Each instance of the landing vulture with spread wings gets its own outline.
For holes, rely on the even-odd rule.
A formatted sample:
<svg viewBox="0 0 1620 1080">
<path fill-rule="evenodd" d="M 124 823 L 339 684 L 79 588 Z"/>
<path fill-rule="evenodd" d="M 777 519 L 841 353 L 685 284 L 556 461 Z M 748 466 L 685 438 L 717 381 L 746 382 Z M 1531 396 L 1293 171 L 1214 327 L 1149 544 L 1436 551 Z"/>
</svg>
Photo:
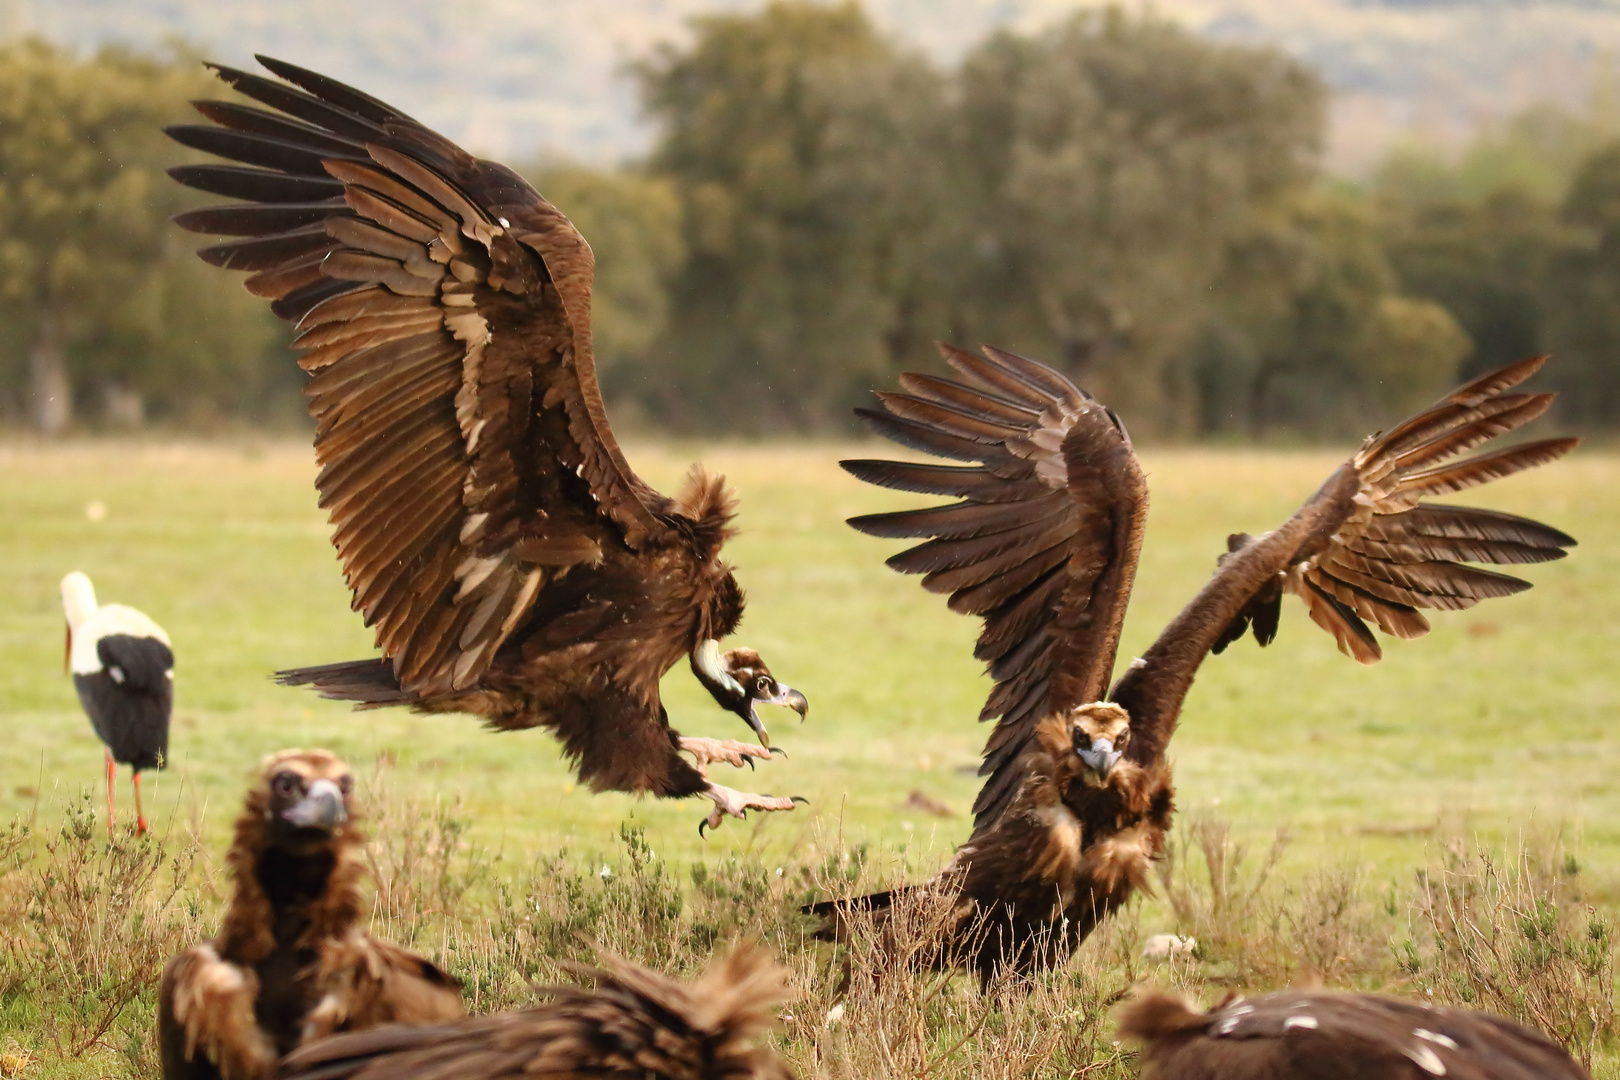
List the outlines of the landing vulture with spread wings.
<svg viewBox="0 0 1620 1080">
<path fill-rule="evenodd" d="M 905 393 L 879 393 L 882 409 L 861 412 L 873 430 L 910 448 L 975 465 L 863 460 L 843 462 L 851 474 L 881 486 L 959 498 L 944 506 L 854 518 L 851 525 L 874 536 L 928 540 L 888 560 L 897 571 L 925 574 L 924 588 L 949 595 L 949 608 L 985 620 L 975 653 L 995 681 L 980 718 L 998 721 L 986 745 L 974 832 L 933 887 L 961 888 L 953 940 L 941 944 L 941 962 L 969 961 L 985 976 L 1005 962 L 1021 967 L 1060 961 L 1110 912 L 1146 883 L 1173 812 L 1173 787 L 1165 750 L 1202 659 L 1252 631 L 1263 646 L 1277 633 L 1282 595 L 1292 592 L 1347 654 L 1368 665 L 1382 656 L 1368 621 L 1394 637 L 1418 638 L 1430 629 L 1423 610 L 1457 610 L 1529 588 L 1527 581 L 1466 563 L 1531 563 L 1562 557 L 1574 540 L 1546 525 L 1505 513 L 1424 502 L 1551 461 L 1572 449 L 1576 439 L 1551 438 L 1459 458 L 1465 453 L 1542 415 L 1553 395 L 1511 391 L 1541 368 L 1544 357 L 1521 361 L 1481 376 L 1390 431 L 1370 437 L 1285 524 L 1259 537 L 1234 534 L 1211 580 L 1109 690 L 1120 633 L 1135 574 L 1147 509 L 1147 488 L 1124 427 L 1112 412 L 1041 363 L 988 347 L 983 358 L 947 347 L 944 357 L 965 381 L 910 374 L 900 377 Z M 815 905 L 839 933 L 855 908 L 881 918 L 897 895 Z"/>
<path fill-rule="evenodd" d="M 279 80 L 215 66 L 224 83 L 265 107 L 205 100 L 195 106 L 212 123 L 168 128 L 175 141 L 234 162 L 171 168 L 183 185 L 242 201 L 185 212 L 176 221 L 188 230 L 234 238 L 198 252 L 209 264 L 250 273 L 245 286 L 295 327 L 316 434 L 317 484 L 356 609 L 373 628 L 384 658 L 284 671 L 280 678 L 365 707 L 401 704 L 423 711 L 474 713 L 498 729 L 550 728 L 591 788 L 712 798 L 711 825 L 749 809 L 791 810 L 792 801 L 737 792 L 706 780 L 708 763 L 769 758 L 768 737 L 756 710 L 763 701 L 808 710 L 804 696 L 777 682 L 754 650 L 719 648 L 741 619 L 744 595 L 719 553 L 731 530 L 735 499 L 722 480 L 695 467 L 677 498 L 660 495 L 631 470 L 606 420 L 591 351 L 592 250 L 568 220 L 512 170 L 474 157 L 403 113 L 341 83 L 287 63 L 259 57 Z M 763 744 L 681 737 L 668 726 L 658 679 L 683 657 L 721 705 L 745 719 Z"/>
</svg>

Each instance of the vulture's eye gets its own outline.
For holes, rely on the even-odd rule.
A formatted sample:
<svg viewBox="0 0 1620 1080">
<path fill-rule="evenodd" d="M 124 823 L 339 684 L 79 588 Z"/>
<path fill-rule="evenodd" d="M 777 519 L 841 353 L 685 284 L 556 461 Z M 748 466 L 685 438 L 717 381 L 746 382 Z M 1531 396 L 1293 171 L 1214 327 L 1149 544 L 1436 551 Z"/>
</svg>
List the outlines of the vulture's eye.
<svg viewBox="0 0 1620 1080">
<path fill-rule="evenodd" d="M 771 679 L 766 676 L 760 676 L 756 681 L 756 687 L 759 692 L 763 694 L 769 694 L 771 687 Z"/>
<path fill-rule="evenodd" d="M 300 785 L 300 780 L 297 774 L 290 772 L 281 772 L 274 777 L 272 783 L 272 791 L 279 796 L 292 796 L 298 792 Z"/>
</svg>

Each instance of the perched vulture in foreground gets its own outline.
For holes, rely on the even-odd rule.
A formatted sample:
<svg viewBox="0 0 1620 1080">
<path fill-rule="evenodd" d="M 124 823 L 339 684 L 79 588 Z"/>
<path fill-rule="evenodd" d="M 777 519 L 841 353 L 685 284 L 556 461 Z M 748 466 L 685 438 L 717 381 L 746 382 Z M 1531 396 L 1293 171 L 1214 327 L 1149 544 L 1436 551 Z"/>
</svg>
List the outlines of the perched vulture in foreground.
<svg viewBox="0 0 1620 1080">
<path fill-rule="evenodd" d="M 1488 1013 L 1423 1005 L 1371 995 L 1314 991 L 1282 991 L 1251 999 L 1236 997 L 1207 1012 L 1199 1012 L 1181 999 L 1154 993 L 1128 1004 L 1120 1013 L 1119 1035 L 1142 1043 L 1142 1080 L 1430 1080 L 1433 1076 L 1461 1080 L 1591 1080 L 1588 1072 L 1553 1041 L 1534 1031 Z"/>
<path fill-rule="evenodd" d="M 352 778 L 347 765 L 325 750 L 288 750 L 268 757 L 245 802 L 226 861 L 235 888 L 218 937 L 179 953 L 164 970 L 160 993 L 159 1033 L 164 1080 L 263 1080 L 273 1074 L 276 1059 L 307 1039 L 388 1023 L 432 1023 L 461 1017 L 460 983 L 411 951 L 371 938 L 363 929 L 367 909 L 360 890 L 367 859 L 350 804 Z"/>
<path fill-rule="evenodd" d="M 784 972 L 761 948 L 740 946 L 693 985 L 684 985 L 616 958 L 603 958 L 604 970 L 589 972 L 597 984 L 594 990 L 570 987 L 548 989 L 549 1002 L 535 1008 L 426 1027 L 391 1026 L 325 1040 L 301 1047 L 282 1063 L 284 1080 L 526 1080 L 530 1078 L 634 1077 L 638 1080 L 791 1080 L 792 1072 L 759 1037 L 776 1023 L 775 1011 L 784 996 Z"/>
<path fill-rule="evenodd" d="M 1420 609 L 1460 609 L 1530 587 L 1526 581 L 1462 563 L 1534 563 L 1561 557 L 1574 540 L 1549 526 L 1501 512 L 1423 503 L 1563 456 L 1578 440 L 1550 439 L 1453 459 L 1545 412 L 1554 395 L 1508 392 L 1541 368 L 1544 357 L 1520 361 L 1478 378 L 1386 433 L 1373 436 L 1285 524 L 1258 538 L 1234 535 L 1212 578 L 1110 690 L 1109 683 L 1147 516 L 1147 489 L 1125 429 L 1114 414 L 1043 364 L 987 347 L 984 358 L 946 347 L 945 358 L 966 382 L 911 374 L 900 377 L 906 393 L 881 393 L 882 411 L 861 411 L 873 430 L 913 449 L 980 464 L 961 466 L 863 460 L 842 463 L 855 476 L 886 487 L 960 497 L 948 506 L 852 518 L 854 528 L 876 536 L 931 538 L 888 560 L 900 572 L 925 573 L 924 588 L 950 594 L 950 609 L 985 618 L 975 653 L 996 681 L 979 719 L 1000 718 L 986 745 L 974 832 L 934 885 L 961 889 L 952 939 L 941 943 L 940 963 L 969 962 L 985 977 L 1005 962 L 1020 968 L 1060 962 L 1146 879 L 1172 820 L 1173 788 L 1165 750 L 1199 665 L 1252 627 L 1262 646 L 1276 634 L 1283 593 L 1301 596 L 1312 619 L 1334 635 L 1342 651 L 1367 664 L 1382 654 L 1364 619 L 1396 637 L 1420 638 L 1430 627 Z M 883 894 L 809 908 L 833 920 L 826 932 L 842 933 L 851 907 L 883 916 L 896 894 Z"/>
<path fill-rule="evenodd" d="M 789 810 L 794 801 L 738 792 L 707 781 L 707 764 L 770 758 L 760 702 L 808 712 L 805 696 L 776 681 L 756 651 L 719 648 L 743 615 L 744 595 L 719 553 L 733 531 L 734 496 L 723 480 L 694 467 L 677 498 L 662 496 L 631 471 L 606 420 L 591 352 L 592 251 L 568 219 L 508 167 L 472 156 L 396 109 L 324 76 L 260 56 L 277 80 L 214 65 L 224 83 L 270 110 L 232 102 L 196 102 L 211 124 L 169 127 L 175 141 L 240 164 L 186 165 L 169 170 L 185 186 L 245 201 L 182 213 L 175 221 L 190 231 L 239 237 L 198 252 L 211 265 L 251 272 L 245 286 L 297 329 L 320 470 L 316 483 L 353 598 L 385 657 L 281 672 L 280 679 L 364 707 L 406 705 L 423 712 L 470 712 L 498 730 L 549 727 L 590 788 L 713 799 L 712 825 L 750 809 Z M 683 656 L 721 706 L 743 717 L 760 744 L 678 736 L 660 703 L 659 680 Z"/>
<path fill-rule="evenodd" d="M 80 702 L 106 752 L 107 828 L 110 837 L 114 831 L 114 786 L 117 763 L 131 767 L 138 835 L 148 830 L 141 802 L 140 772 L 166 769 L 173 698 L 174 659 L 168 634 L 155 622 L 137 609 L 117 604 L 98 605 L 92 583 L 86 574 L 75 570 L 62 578 L 60 589 L 67 625 L 67 661 Z"/>
</svg>

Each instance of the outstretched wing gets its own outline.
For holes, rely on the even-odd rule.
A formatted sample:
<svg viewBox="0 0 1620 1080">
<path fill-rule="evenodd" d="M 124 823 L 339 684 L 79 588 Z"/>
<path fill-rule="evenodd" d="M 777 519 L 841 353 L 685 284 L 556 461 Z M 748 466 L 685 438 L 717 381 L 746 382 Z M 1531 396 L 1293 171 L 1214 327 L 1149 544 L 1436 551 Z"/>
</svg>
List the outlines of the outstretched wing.
<svg viewBox="0 0 1620 1080">
<path fill-rule="evenodd" d="M 1281 528 L 1256 540 L 1239 534 L 1210 581 L 1121 680 L 1110 696 L 1132 715 L 1131 757 L 1145 761 L 1163 750 L 1200 662 L 1208 651 L 1238 639 L 1252 620 L 1263 644 L 1275 630 L 1276 608 L 1284 591 L 1301 596 L 1313 620 L 1334 635 L 1341 650 L 1365 664 L 1377 662 L 1382 652 L 1366 621 L 1399 638 L 1418 638 L 1430 630 L 1423 609 L 1455 610 L 1530 588 L 1529 581 L 1466 563 L 1519 564 L 1561 558 L 1574 539 L 1544 524 L 1502 512 L 1421 502 L 1426 497 L 1451 494 L 1560 458 L 1579 442 L 1569 437 L 1523 443 L 1457 460 L 1453 459 L 1542 415 L 1554 399 L 1552 394 L 1507 393 L 1541 368 L 1545 356 L 1513 363 L 1468 383 L 1389 432 L 1375 435 Z"/>
<path fill-rule="evenodd" d="M 571 565 L 599 560 L 604 543 L 640 547 L 666 529 L 656 515 L 667 503 L 631 472 L 606 422 L 590 348 L 591 250 L 569 221 L 510 169 L 472 156 L 397 110 L 331 79 L 280 61 L 258 58 L 280 81 L 216 66 L 226 84 L 270 109 L 217 101 L 195 103 L 211 124 L 167 128 L 178 142 L 236 163 L 177 166 L 170 174 L 189 187 L 245 201 L 181 213 L 176 222 L 192 231 L 237 237 L 198 252 L 205 262 L 250 273 L 245 285 L 297 328 L 321 469 L 317 483 L 353 597 L 405 688 L 426 695 L 467 687 L 483 673 L 501 642 L 523 621 L 546 586 Z"/>
<path fill-rule="evenodd" d="M 857 410 L 875 432 L 913 449 L 977 465 L 959 466 L 866 460 L 844 461 L 842 467 L 861 479 L 886 487 L 960 498 L 945 506 L 852 518 L 850 525 L 873 536 L 930 539 L 888 560 L 888 565 L 906 573 L 923 573 L 925 589 L 950 595 L 951 610 L 985 618 L 974 656 L 988 663 L 995 685 L 979 718 L 1000 719 L 986 746 L 981 774 L 989 777 L 974 807 L 980 824 L 994 820 L 1016 791 L 1022 774 L 1022 752 L 1041 716 L 1101 698 L 1108 686 L 1141 542 L 1148 493 L 1127 434 L 1116 416 L 1045 365 L 986 346 L 984 358 L 943 345 L 944 358 L 967 382 L 908 373 L 899 378 L 907 393 L 878 393 L 882 410 Z"/>
</svg>

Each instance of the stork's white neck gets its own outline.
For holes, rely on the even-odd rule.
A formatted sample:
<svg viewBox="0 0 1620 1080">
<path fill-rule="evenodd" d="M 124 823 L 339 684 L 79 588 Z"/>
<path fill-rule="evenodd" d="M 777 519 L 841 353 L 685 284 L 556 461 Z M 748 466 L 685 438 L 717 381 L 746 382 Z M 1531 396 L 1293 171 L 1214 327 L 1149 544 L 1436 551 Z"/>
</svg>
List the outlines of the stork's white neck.
<svg viewBox="0 0 1620 1080">
<path fill-rule="evenodd" d="M 87 575 L 77 570 L 65 575 L 60 584 L 60 588 L 64 610 L 70 628 L 76 630 L 87 619 L 96 612 L 98 605 L 93 586 Z"/>
</svg>

